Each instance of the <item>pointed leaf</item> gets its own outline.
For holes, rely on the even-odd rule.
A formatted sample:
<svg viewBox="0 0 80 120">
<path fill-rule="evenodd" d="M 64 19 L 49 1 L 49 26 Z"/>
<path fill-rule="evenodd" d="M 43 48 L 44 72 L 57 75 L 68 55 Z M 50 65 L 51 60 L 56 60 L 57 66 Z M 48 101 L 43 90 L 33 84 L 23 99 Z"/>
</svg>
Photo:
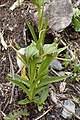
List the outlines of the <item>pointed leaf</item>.
<svg viewBox="0 0 80 120">
<path fill-rule="evenodd" d="M 29 65 L 30 69 L 29 67 L 29 73 L 30 81 L 33 82 L 36 76 L 36 65 L 35 61 L 30 61 L 30 67 Z"/>
<path fill-rule="evenodd" d="M 44 43 L 44 41 L 46 30 L 48 24 L 48 20 L 46 20 L 46 21 L 43 28 L 40 32 L 39 34 L 39 38 L 37 42 L 37 45 L 36 45 L 39 50 L 41 50 L 41 45 L 45 44 Z"/>
<path fill-rule="evenodd" d="M 43 87 L 38 87 L 40 88 L 37 87 L 34 91 L 34 97 L 37 93 L 38 94 L 47 87 L 45 86 Z"/>
<path fill-rule="evenodd" d="M 43 79 L 42 80 L 39 86 L 37 87 L 41 87 L 54 82 L 58 82 L 65 79 L 69 77 L 70 76 L 58 76 L 54 77 L 51 77 Z"/>
<path fill-rule="evenodd" d="M 17 103 L 20 104 L 24 105 L 29 103 L 30 101 L 26 98 L 22 100 Z"/>
<path fill-rule="evenodd" d="M 38 72 L 38 75 L 41 75 L 45 70 L 46 69 L 47 69 L 49 65 L 53 58 L 51 55 L 48 55 L 45 59 L 41 64 Z"/>
<path fill-rule="evenodd" d="M 49 88 L 45 89 L 42 93 L 42 95 L 41 95 L 39 104 L 43 104 L 45 100 L 46 100 L 48 96 Z"/>
<path fill-rule="evenodd" d="M 23 82 L 20 82 L 14 79 L 8 75 L 7 78 L 7 79 L 13 83 L 14 83 L 21 88 L 22 88 L 25 93 L 29 96 L 29 92 L 27 88 L 26 88 L 24 84 L 21 83 Z"/>
<path fill-rule="evenodd" d="M 33 38 L 34 42 L 37 42 L 37 37 L 35 33 L 34 29 L 28 20 L 27 19 L 25 20 L 27 25 L 29 28 Z"/>
<path fill-rule="evenodd" d="M 21 76 L 17 75 L 15 75 L 15 79 L 19 82 L 21 82 L 27 86 L 29 88 L 30 87 L 30 83 L 28 79 L 22 78 Z M 11 78 L 12 78 L 12 75 L 10 74 L 7 75 Z"/>
</svg>

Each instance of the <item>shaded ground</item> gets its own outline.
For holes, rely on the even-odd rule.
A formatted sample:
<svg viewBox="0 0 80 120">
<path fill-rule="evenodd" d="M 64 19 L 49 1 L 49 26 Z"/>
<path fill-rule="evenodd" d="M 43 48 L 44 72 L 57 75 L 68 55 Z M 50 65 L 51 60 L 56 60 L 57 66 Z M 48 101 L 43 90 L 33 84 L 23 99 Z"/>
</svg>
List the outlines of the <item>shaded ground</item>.
<svg viewBox="0 0 80 120">
<path fill-rule="evenodd" d="M 43 111 L 39 113 L 36 105 L 26 106 L 20 106 L 18 105 L 18 101 L 26 97 L 22 90 L 17 87 L 15 87 L 13 102 L 11 104 L 9 103 L 11 96 L 12 84 L 10 84 L 7 80 L 6 76 L 10 71 L 10 66 L 9 53 L 10 55 L 14 66 L 15 74 L 18 70 L 16 63 L 15 51 L 10 48 L 7 50 L 4 49 L 0 43 L 0 91 L 0 109 L 6 114 L 7 114 L 13 110 L 18 108 L 22 108 L 26 110 L 30 111 L 31 114 L 29 120 L 31 120 L 36 117 L 39 116 L 48 109 L 48 107 L 52 105 L 54 106 L 50 112 L 47 112 L 49 113 L 40 120 L 64 120 L 61 116 L 61 111 L 62 109 L 57 108 L 55 104 L 52 102 L 50 97 L 49 97 L 44 105 L 44 107 Z M 24 14 L 26 14 L 26 18 L 27 18 L 31 21 L 28 11 L 29 6 L 28 2 L 23 3 L 23 7 L 22 5 L 19 10 L 17 7 L 12 13 L 9 9 L 11 6 L 15 1 L 16 0 L 4 0 L 0 2 L 0 5 L 6 3 L 4 6 L 5 7 L 0 7 L 0 32 L 3 32 L 4 38 L 7 44 L 9 44 L 11 41 L 12 43 L 15 47 L 17 42 L 21 47 L 25 47 L 28 43 L 29 44 L 32 39 L 31 35 L 29 31 L 29 30 L 25 24 L 24 18 Z M 69 27 L 60 34 L 63 36 L 63 41 L 68 45 L 70 45 L 72 51 L 77 49 L 79 51 L 80 49 L 80 33 L 75 32 L 73 28 Z M 54 84 L 55 90 L 56 88 L 55 92 L 58 94 L 65 95 L 65 98 L 71 98 L 71 94 L 74 95 L 76 95 L 76 97 L 80 98 L 80 82 L 70 81 L 69 79 L 69 83 L 67 80 L 67 88 L 68 90 L 64 93 L 59 93 L 59 85 L 61 84 Z M 47 42 L 53 42 L 55 34 L 54 36 L 50 33 L 49 35 L 47 32 L 45 40 L 48 37 Z M 74 117 L 70 119 L 72 120 L 76 120 L 78 119 L 73 116 Z M 22 118 L 21 120 L 26 120 L 26 118 Z M 26 37 L 24 36 L 24 32 L 26 33 Z M 78 51 L 78 57 L 80 53 L 80 51 L 79 53 Z M 63 97 L 61 98 L 60 97 L 58 98 L 63 99 Z M 75 105 L 78 106 L 78 104 Z"/>
</svg>

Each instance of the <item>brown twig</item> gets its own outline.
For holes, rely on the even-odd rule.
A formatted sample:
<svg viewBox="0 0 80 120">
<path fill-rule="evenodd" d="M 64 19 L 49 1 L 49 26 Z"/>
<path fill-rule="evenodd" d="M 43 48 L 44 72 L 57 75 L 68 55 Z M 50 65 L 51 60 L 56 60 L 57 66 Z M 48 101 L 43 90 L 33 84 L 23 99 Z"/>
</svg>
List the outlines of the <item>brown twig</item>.
<svg viewBox="0 0 80 120">
<path fill-rule="evenodd" d="M 0 8 L 3 7 L 5 7 L 8 3 L 9 1 L 5 3 L 1 5 L 0 4 Z"/>
<path fill-rule="evenodd" d="M 10 72 L 12 73 L 13 77 L 14 80 L 14 70 L 12 62 L 12 60 L 9 53 L 8 53 L 10 64 Z M 15 84 L 13 84 L 12 88 L 12 92 L 10 101 L 10 105 L 12 103 L 14 94 Z"/>
<path fill-rule="evenodd" d="M 51 68 L 51 70 L 54 74 L 55 72 L 55 75 L 60 76 L 56 71 Z"/>
<path fill-rule="evenodd" d="M 39 120 L 40 119 L 44 116 L 50 111 L 52 110 L 53 106 L 50 106 L 50 108 L 40 116 L 35 119 L 35 120 Z"/>
</svg>

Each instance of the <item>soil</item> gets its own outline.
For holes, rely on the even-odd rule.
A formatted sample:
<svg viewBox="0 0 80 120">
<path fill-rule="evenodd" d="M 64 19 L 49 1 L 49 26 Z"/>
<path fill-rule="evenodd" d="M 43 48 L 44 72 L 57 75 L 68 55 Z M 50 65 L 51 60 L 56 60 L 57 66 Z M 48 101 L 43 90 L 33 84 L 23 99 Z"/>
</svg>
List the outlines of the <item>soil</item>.
<svg viewBox="0 0 80 120">
<path fill-rule="evenodd" d="M 18 70 L 18 67 L 16 61 L 16 55 L 15 51 L 11 48 L 9 48 L 6 51 L 0 43 L 0 110 L 4 112 L 3 113 L 7 115 L 14 110 L 21 108 L 29 111 L 30 113 L 30 117 L 27 118 L 23 117 L 19 120 L 36 120 L 34 119 L 41 115 L 49 109 L 49 105 L 50 107 L 52 105 L 53 107 L 47 114 L 43 116 L 40 120 L 64 120 L 64 119 L 61 115 L 62 107 L 61 109 L 56 107 L 55 103 L 51 101 L 50 95 L 44 105 L 43 109 L 40 113 L 38 110 L 37 106 L 33 104 L 29 105 L 22 106 L 18 105 L 18 101 L 24 99 L 26 95 L 25 94 L 21 89 L 15 86 L 13 99 L 12 103 L 10 103 L 12 92 L 13 85 L 7 80 L 7 75 L 10 71 L 10 62 L 9 55 L 10 55 L 14 68 L 15 74 Z M 28 11 L 29 6 L 29 2 L 30 1 L 26 0 L 20 8 L 16 8 L 13 12 L 9 10 L 11 9 L 10 8 L 15 1 L 16 0 L 0 0 L 0 5 L 6 4 L 4 6 L 0 6 L 0 32 L 3 32 L 4 39 L 5 41 L 8 45 L 11 43 L 16 47 L 16 43 L 18 43 L 20 47 L 24 47 L 30 44 L 32 40 L 32 37 L 28 28 L 25 23 L 25 16 L 26 14 L 26 18 L 35 26 L 32 19 L 31 21 L 30 15 Z M 80 57 L 80 33 L 76 32 L 75 31 L 72 27 L 72 26 L 67 27 L 62 33 L 59 33 L 60 36 L 63 36 L 63 41 L 68 45 L 70 45 L 70 49 L 74 51 L 77 50 L 78 52 L 78 57 Z M 69 81 L 71 80 L 67 81 L 67 88 L 68 90 L 64 93 L 66 97 L 67 98 L 69 99 L 73 95 L 79 98 L 80 98 L 80 82 L 78 81 Z M 54 32 L 52 33 L 47 32 L 45 39 L 45 43 L 51 43 L 53 42 L 56 35 Z M 60 83 L 58 84 L 57 85 L 56 83 L 52 85 L 57 89 L 55 91 L 58 95 L 59 93 L 59 87 Z M 2 120 L 3 119 L 3 115 L 0 111 L 0 120 Z M 78 119 L 74 116 L 70 119 L 72 120 L 76 120 Z M 78 107 L 78 104 L 76 104 L 76 107 Z M 37 28 L 35 27 L 36 32 L 37 30 Z M 64 99 L 60 97 L 58 97 L 61 99 Z M 24 35 L 25 32 L 26 38 Z M 46 39 L 47 37 L 47 41 Z M 71 73 L 71 70 L 70 71 Z"/>
</svg>

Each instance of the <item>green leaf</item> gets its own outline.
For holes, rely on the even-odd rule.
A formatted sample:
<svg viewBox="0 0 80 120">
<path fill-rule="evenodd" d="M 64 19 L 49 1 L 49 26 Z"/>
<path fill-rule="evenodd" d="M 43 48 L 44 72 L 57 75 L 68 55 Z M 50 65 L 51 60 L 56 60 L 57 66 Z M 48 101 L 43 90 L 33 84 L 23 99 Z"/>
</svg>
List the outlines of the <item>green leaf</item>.
<svg viewBox="0 0 80 120">
<path fill-rule="evenodd" d="M 37 57 L 39 55 L 39 51 L 36 47 L 36 43 L 32 42 L 34 43 L 32 43 L 27 47 L 26 48 L 26 58 L 28 61 L 30 57 L 31 58 L 36 55 Z"/>
<path fill-rule="evenodd" d="M 22 115 L 27 117 L 28 115 L 29 117 L 29 113 L 27 111 L 20 109 L 19 114 L 19 115 L 23 116 Z"/>
<path fill-rule="evenodd" d="M 39 105 L 40 103 L 40 105 L 44 103 L 44 102 L 47 98 L 48 96 L 49 88 L 46 88 L 42 93 L 40 99 Z"/>
<path fill-rule="evenodd" d="M 45 59 L 41 64 L 39 68 L 38 75 L 39 77 L 47 68 L 48 70 L 48 67 L 50 63 L 53 59 L 53 57 L 51 55 L 47 55 L 47 57 L 45 57 Z"/>
<path fill-rule="evenodd" d="M 70 62 L 69 61 L 65 61 L 64 59 L 64 63 L 65 69 L 69 64 Z M 65 55 L 65 59 L 69 59 L 69 52 L 67 51 Z"/>
<path fill-rule="evenodd" d="M 6 120 L 11 120 L 11 118 L 9 117 L 4 116 L 3 119 Z M 12 120 L 16 120 L 14 117 Z"/>
<path fill-rule="evenodd" d="M 30 61 L 29 69 L 29 73 L 30 81 L 33 82 L 36 76 L 36 65 L 35 61 Z"/>
<path fill-rule="evenodd" d="M 20 9 L 20 0 L 18 0 L 18 6 Z"/>
<path fill-rule="evenodd" d="M 78 72 L 79 69 L 80 71 L 80 66 L 78 62 L 78 59 L 75 59 L 74 63 L 74 67 L 73 71 L 74 73 Z"/>
<path fill-rule="evenodd" d="M 25 99 L 24 99 L 18 102 L 18 104 L 24 105 L 30 103 L 30 102 L 27 98 Z"/>
<path fill-rule="evenodd" d="M 37 42 L 37 37 L 35 33 L 34 29 L 28 20 L 27 19 L 25 20 L 28 27 L 29 28 L 33 38 L 34 42 Z"/>
<path fill-rule="evenodd" d="M 23 89 L 23 90 L 27 95 L 28 97 L 29 95 L 29 91 L 28 90 L 22 82 L 12 78 L 8 73 L 7 79 L 13 83 L 14 83 L 18 86 Z"/>
<path fill-rule="evenodd" d="M 15 45 L 18 50 L 21 48 L 19 44 L 15 42 Z"/>
<path fill-rule="evenodd" d="M 41 80 L 41 82 L 38 87 L 41 87 L 54 82 L 58 82 L 63 80 L 69 77 L 70 76 L 55 76 L 57 77 L 52 77 L 46 78 Z"/>
<path fill-rule="evenodd" d="M 46 99 L 47 99 L 48 95 L 49 88 L 44 89 L 41 93 L 41 97 L 39 99 L 35 99 L 34 102 L 39 105 L 42 105 Z"/>
<path fill-rule="evenodd" d="M 75 96 L 72 96 L 74 102 L 80 105 L 80 99 Z"/>
<path fill-rule="evenodd" d="M 34 97 L 37 93 L 38 94 L 46 88 L 46 86 L 42 86 L 44 87 L 39 87 L 38 89 L 38 87 L 35 89 L 33 95 L 34 93 Z"/>
<path fill-rule="evenodd" d="M 48 20 L 46 20 L 46 21 L 43 28 L 40 32 L 39 34 L 39 38 L 37 42 L 37 45 L 36 45 L 39 50 L 41 50 L 41 45 L 45 44 L 44 43 L 44 41 L 46 30 L 48 24 Z"/>
<path fill-rule="evenodd" d="M 46 53 L 46 52 L 50 54 L 55 50 L 57 49 L 58 45 L 58 44 L 54 42 L 55 43 L 49 44 L 45 44 L 43 48 L 44 53 Z"/>
<path fill-rule="evenodd" d="M 76 18 L 73 17 L 72 22 L 72 23 L 77 30 L 80 30 L 80 21 Z"/>
<path fill-rule="evenodd" d="M 38 110 L 40 113 L 43 108 L 43 105 L 38 105 Z"/>
<path fill-rule="evenodd" d="M 24 84 L 29 88 L 30 86 L 30 81 L 26 79 L 21 77 L 22 76 L 16 75 L 15 74 L 15 79 L 19 82 L 23 83 Z M 12 75 L 10 74 L 7 75 L 11 78 L 12 78 Z"/>
<path fill-rule="evenodd" d="M 56 56 L 66 49 L 68 47 L 65 47 L 57 49 L 52 52 L 54 54 L 56 54 Z"/>
</svg>

